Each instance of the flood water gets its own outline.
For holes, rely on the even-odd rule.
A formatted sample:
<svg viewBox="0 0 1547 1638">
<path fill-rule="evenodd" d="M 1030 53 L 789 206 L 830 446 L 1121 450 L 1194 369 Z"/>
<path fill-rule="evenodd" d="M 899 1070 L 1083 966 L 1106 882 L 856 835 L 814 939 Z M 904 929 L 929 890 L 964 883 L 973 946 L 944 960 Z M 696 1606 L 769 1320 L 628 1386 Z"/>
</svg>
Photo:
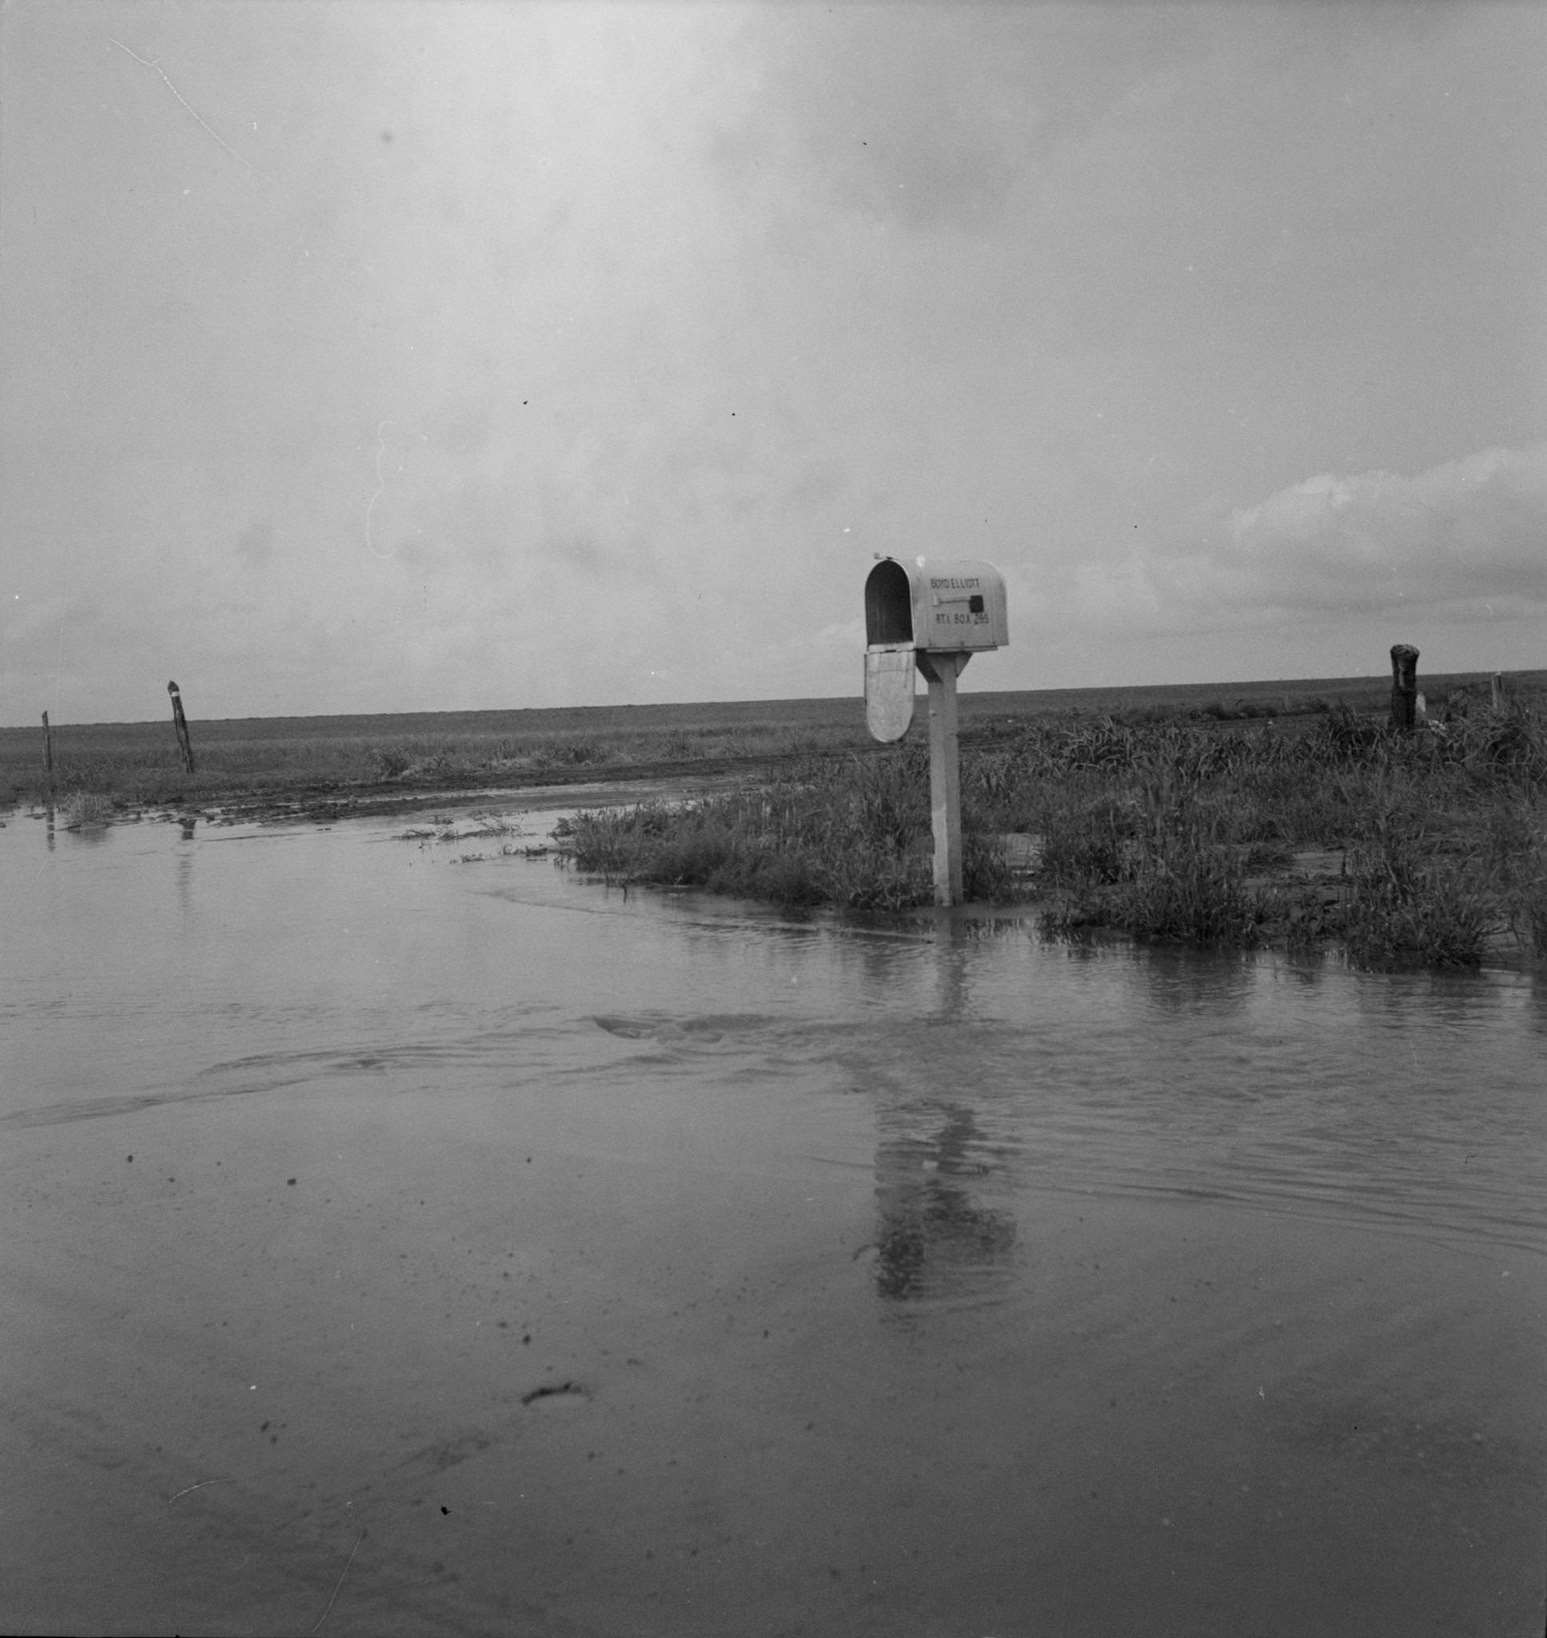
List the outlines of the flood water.
<svg viewBox="0 0 1547 1638">
<path fill-rule="evenodd" d="M 1033 919 L 969 912 L 868 929 L 687 895 L 613 891 L 522 852 L 553 817 L 532 813 L 527 837 L 404 841 L 405 819 L 269 830 L 145 823 L 70 835 L 16 811 L 0 831 L 0 1190 L 4 1463 L 0 1624 L 24 1632 L 289 1633 L 1036 1638 L 1081 1635 L 1541 1635 L 1547 1518 L 1547 985 L 1528 974 L 1354 975 L 1338 964 L 1041 943 Z"/>
</svg>

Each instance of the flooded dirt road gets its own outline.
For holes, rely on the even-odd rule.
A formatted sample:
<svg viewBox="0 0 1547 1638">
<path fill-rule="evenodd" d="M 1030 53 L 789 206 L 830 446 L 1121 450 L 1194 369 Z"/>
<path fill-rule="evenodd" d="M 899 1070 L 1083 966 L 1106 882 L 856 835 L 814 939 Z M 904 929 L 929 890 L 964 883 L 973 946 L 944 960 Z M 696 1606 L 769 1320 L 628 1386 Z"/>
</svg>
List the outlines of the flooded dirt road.
<svg viewBox="0 0 1547 1638">
<path fill-rule="evenodd" d="M 613 892 L 522 853 L 527 837 L 400 840 L 401 820 L 282 830 L 135 825 L 47 839 L 42 821 L 12 812 L 0 834 L 0 1256 L 5 1629 L 25 1632 L 628 1635 L 1042 1638 L 1046 1635 L 1540 1635 L 1547 1508 L 1547 990 L 1528 974 L 1353 976 L 1336 965 L 1042 944 L 1032 922 L 971 913 L 865 930 L 694 897 Z"/>
</svg>

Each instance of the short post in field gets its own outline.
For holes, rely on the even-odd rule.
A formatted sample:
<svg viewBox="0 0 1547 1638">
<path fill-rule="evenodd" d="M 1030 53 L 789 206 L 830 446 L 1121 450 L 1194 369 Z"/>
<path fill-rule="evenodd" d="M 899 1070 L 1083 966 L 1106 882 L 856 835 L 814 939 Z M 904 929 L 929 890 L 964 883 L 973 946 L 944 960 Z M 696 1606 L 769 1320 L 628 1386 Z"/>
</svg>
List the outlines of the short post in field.
<svg viewBox="0 0 1547 1638">
<path fill-rule="evenodd" d="M 169 681 L 167 688 L 171 701 L 174 725 L 182 759 L 186 772 L 192 774 L 195 770 L 194 758 L 187 724 L 178 686 L 175 681 Z"/>
<path fill-rule="evenodd" d="M 1416 666 L 1421 652 L 1411 645 L 1398 643 L 1390 651 L 1393 679 L 1390 704 L 1390 718 L 1392 729 L 1411 732 L 1417 725 L 1417 689 Z"/>
<path fill-rule="evenodd" d="M 54 792 L 54 767 L 50 721 L 48 711 L 43 711 L 42 716 L 43 748 L 43 760 L 49 797 L 51 802 Z"/>
<path fill-rule="evenodd" d="M 949 906 L 959 903 L 963 896 L 963 861 L 961 827 L 957 693 L 957 678 L 970 657 L 967 653 L 919 651 L 918 664 L 928 682 L 934 891 L 936 905 Z"/>
<path fill-rule="evenodd" d="M 1499 672 L 1494 672 L 1491 679 L 1491 709 L 1496 713 L 1501 712 L 1505 705 L 1505 691 L 1503 674 Z"/>
</svg>

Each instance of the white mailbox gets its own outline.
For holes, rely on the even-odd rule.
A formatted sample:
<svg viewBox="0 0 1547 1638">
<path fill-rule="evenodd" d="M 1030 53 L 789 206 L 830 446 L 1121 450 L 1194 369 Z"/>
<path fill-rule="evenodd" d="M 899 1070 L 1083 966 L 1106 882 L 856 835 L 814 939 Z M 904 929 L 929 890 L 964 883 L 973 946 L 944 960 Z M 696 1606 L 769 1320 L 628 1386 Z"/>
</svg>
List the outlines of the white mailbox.
<svg viewBox="0 0 1547 1638">
<path fill-rule="evenodd" d="M 993 566 L 981 560 L 916 558 L 909 563 L 890 558 L 878 558 L 865 583 L 866 636 L 865 687 L 867 725 L 873 737 L 884 743 L 903 739 L 913 719 L 916 669 L 928 679 L 930 706 L 930 774 L 936 904 L 948 906 L 961 902 L 963 882 L 957 735 L 956 685 L 959 673 L 975 652 L 993 650 L 1009 642 L 1004 580 Z"/>
<path fill-rule="evenodd" d="M 916 669 L 932 677 L 931 654 L 949 656 L 955 672 L 976 652 L 991 650 L 1008 643 L 1007 606 L 1003 578 L 991 564 L 978 560 L 919 558 L 907 562 L 890 558 L 877 559 L 865 583 L 866 634 L 865 691 L 868 727 L 873 737 L 886 744 L 905 737 L 913 718 Z"/>
<path fill-rule="evenodd" d="M 1003 578 L 991 564 L 977 560 L 920 559 L 905 563 L 888 557 L 877 562 L 866 579 L 865 600 L 868 645 L 905 646 L 924 651 L 988 651 L 1008 643 L 1007 605 Z"/>
</svg>

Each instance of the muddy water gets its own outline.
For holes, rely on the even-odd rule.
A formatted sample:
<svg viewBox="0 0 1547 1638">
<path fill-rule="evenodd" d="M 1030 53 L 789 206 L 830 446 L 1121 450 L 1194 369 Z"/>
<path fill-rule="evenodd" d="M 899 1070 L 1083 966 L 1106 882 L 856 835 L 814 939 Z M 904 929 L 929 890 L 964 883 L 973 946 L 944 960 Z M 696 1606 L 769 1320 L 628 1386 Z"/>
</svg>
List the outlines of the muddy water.
<svg viewBox="0 0 1547 1638">
<path fill-rule="evenodd" d="M 14 813 L 0 834 L 0 1192 L 4 1465 L 0 1623 L 29 1632 L 961 1635 L 1536 1634 L 1542 1632 L 1547 1406 L 1547 992 L 1528 976 L 1353 976 L 1336 966 L 1043 945 L 1028 922 L 979 914 L 864 930 L 690 897 L 611 892 L 518 851 L 539 836 L 404 842 L 404 821 L 270 831 L 136 825 L 48 839 L 43 822 Z"/>
</svg>

